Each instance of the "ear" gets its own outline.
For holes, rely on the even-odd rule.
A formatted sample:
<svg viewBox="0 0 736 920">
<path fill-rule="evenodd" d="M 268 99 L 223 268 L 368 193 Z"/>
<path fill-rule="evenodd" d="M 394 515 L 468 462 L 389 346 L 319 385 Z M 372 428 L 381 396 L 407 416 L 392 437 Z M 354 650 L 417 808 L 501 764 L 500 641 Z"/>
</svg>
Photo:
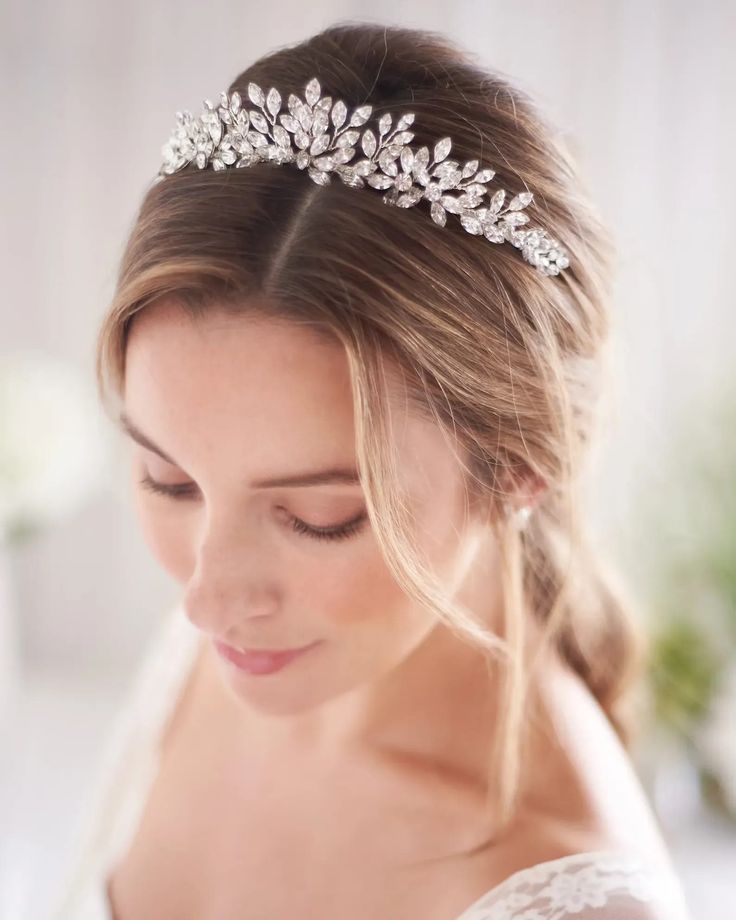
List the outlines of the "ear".
<svg viewBox="0 0 736 920">
<path fill-rule="evenodd" d="M 527 465 L 523 464 L 514 470 L 507 467 L 496 478 L 496 494 L 492 500 L 486 495 L 478 497 L 473 506 L 482 517 L 484 523 L 508 519 L 517 516 L 522 524 L 541 499 L 548 487 L 544 479 L 531 471 Z"/>
<path fill-rule="evenodd" d="M 506 497 L 504 503 L 512 514 L 524 508 L 531 510 L 538 504 L 548 487 L 544 479 L 525 466 L 521 471 L 515 471 L 507 470 L 502 479 Z"/>
</svg>

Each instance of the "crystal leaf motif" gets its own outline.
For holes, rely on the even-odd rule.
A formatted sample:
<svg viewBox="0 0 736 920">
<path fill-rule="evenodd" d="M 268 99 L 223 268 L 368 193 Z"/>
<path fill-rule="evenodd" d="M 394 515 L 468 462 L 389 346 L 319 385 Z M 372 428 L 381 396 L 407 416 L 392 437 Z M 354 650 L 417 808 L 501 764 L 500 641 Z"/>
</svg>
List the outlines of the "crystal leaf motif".
<svg viewBox="0 0 736 920">
<path fill-rule="evenodd" d="M 375 127 L 364 127 L 372 114 L 372 105 L 364 104 L 349 113 L 345 102 L 324 95 L 316 76 L 305 85 L 304 98 L 289 93 L 284 112 L 282 95 L 274 86 L 266 92 L 253 81 L 246 86 L 247 98 L 255 108 L 245 109 L 240 92 L 221 92 L 217 108 L 208 99 L 199 118 L 186 111 L 176 113 L 177 123 L 161 152 L 163 159 L 157 181 L 193 163 L 199 169 L 243 168 L 266 161 L 276 165 L 292 163 L 319 185 L 329 185 L 333 173 L 345 184 L 355 188 L 371 187 L 384 192 L 383 203 L 409 209 L 424 199 L 429 200 L 431 220 L 440 227 L 446 227 L 448 213 L 456 215 L 465 231 L 494 243 L 508 242 L 521 251 L 522 257 L 544 275 L 557 275 L 570 264 L 568 254 L 556 239 L 539 227 L 524 227 L 530 220 L 524 209 L 533 201 L 532 191 L 519 192 L 507 202 L 504 188 L 488 193 L 487 186 L 495 176 L 495 169 L 479 168 L 478 159 L 461 163 L 449 157 L 453 143 L 450 137 L 439 138 L 432 148 L 412 148 L 414 113 L 404 112 L 395 122 L 391 113 L 382 114 Z"/>
</svg>

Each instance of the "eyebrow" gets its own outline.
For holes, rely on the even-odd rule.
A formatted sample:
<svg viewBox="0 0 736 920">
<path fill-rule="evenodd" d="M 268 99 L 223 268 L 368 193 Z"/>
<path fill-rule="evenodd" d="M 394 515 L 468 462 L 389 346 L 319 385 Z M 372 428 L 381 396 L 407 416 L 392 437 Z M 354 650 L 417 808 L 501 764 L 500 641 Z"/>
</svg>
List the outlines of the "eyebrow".
<svg viewBox="0 0 736 920">
<path fill-rule="evenodd" d="M 251 487 L 255 489 L 317 486 L 329 484 L 358 485 L 360 480 L 357 470 L 349 467 L 333 467 L 324 469 L 304 472 L 280 477 L 259 479 L 252 482 Z M 120 412 L 119 423 L 122 428 L 134 441 L 172 465 L 179 465 L 136 426 L 125 412 Z"/>
</svg>

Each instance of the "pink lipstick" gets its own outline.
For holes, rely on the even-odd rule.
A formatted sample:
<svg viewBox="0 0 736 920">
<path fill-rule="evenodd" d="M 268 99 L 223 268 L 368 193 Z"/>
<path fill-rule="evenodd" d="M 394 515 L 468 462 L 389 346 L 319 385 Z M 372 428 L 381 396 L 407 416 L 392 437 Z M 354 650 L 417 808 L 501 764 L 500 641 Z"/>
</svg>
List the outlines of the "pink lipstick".
<svg viewBox="0 0 736 920">
<path fill-rule="evenodd" d="M 315 646 L 318 642 L 299 648 L 285 651 L 271 650 L 249 650 L 241 651 L 217 640 L 213 640 L 216 649 L 223 658 L 233 664 L 241 670 L 251 674 L 258 675 L 274 673 L 284 667 L 293 660 Z"/>
</svg>

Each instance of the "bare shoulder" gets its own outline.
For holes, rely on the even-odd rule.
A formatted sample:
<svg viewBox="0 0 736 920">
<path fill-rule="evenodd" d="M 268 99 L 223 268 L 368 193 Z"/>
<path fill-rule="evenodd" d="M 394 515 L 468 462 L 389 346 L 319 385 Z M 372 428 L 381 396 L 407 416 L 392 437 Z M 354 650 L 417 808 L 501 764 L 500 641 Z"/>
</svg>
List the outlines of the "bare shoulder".
<svg viewBox="0 0 736 920">
<path fill-rule="evenodd" d="M 670 891 L 677 895 L 677 885 L 657 823 L 629 755 L 583 682 L 560 666 L 546 674 L 540 683 L 539 701 L 529 714 L 533 724 L 524 760 L 526 779 L 514 819 L 503 838 L 488 848 L 478 866 L 492 900 L 518 882 L 524 886 L 525 894 L 550 886 L 554 892 L 578 891 L 576 903 L 593 913 L 570 913 L 580 920 L 607 920 L 612 917 L 635 920 L 659 920 L 667 915 L 656 902 L 636 897 L 637 885 L 646 887 L 648 878 L 661 895 Z M 587 879 L 592 886 L 587 905 L 576 881 Z M 533 905 L 542 919 L 547 916 L 542 909 L 547 902 L 541 897 Z M 484 920 L 483 913 L 463 915 L 462 920 Z M 602 897 L 610 886 L 610 899 Z M 566 917 L 565 913 L 554 913 L 549 916 Z"/>
<path fill-rule="evenodd" d="M 527 807 L 534 817 L 533 826 L 545 825 L 545 847 L 555 856 L 583 850 L 631 849 L 668 865 L 668 858 L 657 821 L 631 758 L 602 710 L 582 681 L 562 665 L 545 676 L 541 705 L 537 706 L 529 753 L 531 772 Z"/>
</svg>

